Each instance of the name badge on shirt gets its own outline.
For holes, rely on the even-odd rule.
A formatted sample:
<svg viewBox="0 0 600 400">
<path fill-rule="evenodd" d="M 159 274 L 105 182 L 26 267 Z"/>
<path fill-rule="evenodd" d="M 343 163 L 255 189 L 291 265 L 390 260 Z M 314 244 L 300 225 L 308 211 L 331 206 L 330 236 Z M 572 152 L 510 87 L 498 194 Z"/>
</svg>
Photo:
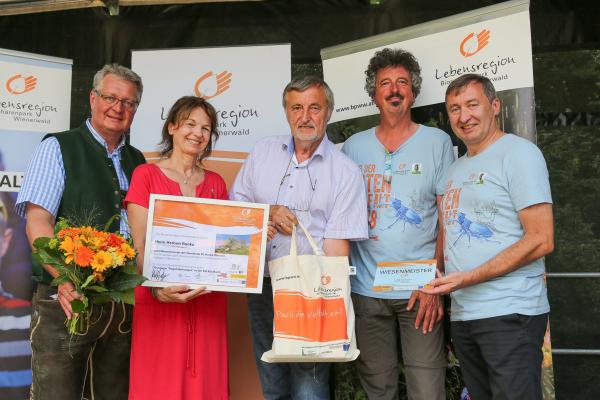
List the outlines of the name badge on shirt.
<svg viewBox="0 0 600 400">
<path fill-rule="evenodd" d="M 417 290 L 426 286 L 435 277 L 436 265 L 436 260 L 429 260 L 404 261 L 394 262 L 381 262 L 377 264 L 373 286 L 373 291 L 380 292 L 386 292 L 411 290 Z"/>
</svg>

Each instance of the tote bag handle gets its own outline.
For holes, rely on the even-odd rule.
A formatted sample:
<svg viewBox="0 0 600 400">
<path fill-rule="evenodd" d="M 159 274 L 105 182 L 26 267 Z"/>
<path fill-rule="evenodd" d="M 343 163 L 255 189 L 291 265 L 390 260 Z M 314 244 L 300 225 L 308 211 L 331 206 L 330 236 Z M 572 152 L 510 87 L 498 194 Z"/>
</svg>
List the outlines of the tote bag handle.
<svg viewBox="0 0 600 400">
<path fill-rule="evenodd" d="M 314 240 L 308 231 L 299 220 L 298 224 L 304 233 L 315 255 L 324 255 L 323 251 L 319 248 Z M 290 248 L 290 256 L 297 257 L 296 229 L 295 224 L 292 229 L 291 241 Z"/>
</svg>

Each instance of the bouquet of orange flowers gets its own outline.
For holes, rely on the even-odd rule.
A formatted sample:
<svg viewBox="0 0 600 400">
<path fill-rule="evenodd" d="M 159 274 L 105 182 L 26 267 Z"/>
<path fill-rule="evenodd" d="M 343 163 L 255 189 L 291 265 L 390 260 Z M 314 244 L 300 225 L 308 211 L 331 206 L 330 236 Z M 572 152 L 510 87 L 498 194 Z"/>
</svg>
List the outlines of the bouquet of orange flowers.
<svg viewBox="0 0 600 400">
<path fill-rule="evenodd" d="M 40 237 L 35 240 L 33 254 L 36 260 L 43 264 L 48 264 L 55 268 L 59 274 L 51 283 L 56 286 L 70 281 L 81 295 L 81 299 L 72 301 L 71 305 L 74 313 L 71 319 L 65 322 L 70 334 L 82 333 L 86 331 L 90 302 L 96 304 L 106 303 L 111 301 L 122 302 L 130 304 L 134 304 L 134 288 L 147 279 L 137 273 L 135 261 L 136 253 L 131 242 L 119 234 L 98 230 L 89 226 L 73 227 L 67 219 L 60 218 L 55 227 L 55 237 Z"/>
</svg>

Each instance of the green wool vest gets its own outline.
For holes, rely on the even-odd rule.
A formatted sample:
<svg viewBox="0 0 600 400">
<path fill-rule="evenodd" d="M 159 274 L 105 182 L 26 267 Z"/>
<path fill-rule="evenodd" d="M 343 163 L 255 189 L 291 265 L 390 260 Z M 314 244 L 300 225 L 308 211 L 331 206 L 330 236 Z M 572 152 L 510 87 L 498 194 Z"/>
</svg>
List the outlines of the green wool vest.
<svg viewBox="0 0 600 400">
<path fill-rule="evenodd" d="M 108 157 L 105 147 L 94 138 L 85 124 L 79 127 L 68 131 L 50 134 L 46 135 L 43 140 L 49 137 L 54 137 L 59 141 L 65 172 L 65 187 L 57 215 L 57 219 L 63 217 L 87 222 L 102 230 L 109 219 L 120 212 L 123 206 L 123 200 L 126 193 L 120 189 L 116 172 L 112 160 Z M 145 163 L 144 155 L 132 145 L 126 144 L 121 149 L 121 166 L 130 182 L 133 170 L 139 165 Z M 49 284 L 53 278 L 44 270 L 38 272 L 34 270 L 34 279 Z M 115 219 L 108 229 L 112 232 L 119 232 L 119 219 Z"/>
</svg>

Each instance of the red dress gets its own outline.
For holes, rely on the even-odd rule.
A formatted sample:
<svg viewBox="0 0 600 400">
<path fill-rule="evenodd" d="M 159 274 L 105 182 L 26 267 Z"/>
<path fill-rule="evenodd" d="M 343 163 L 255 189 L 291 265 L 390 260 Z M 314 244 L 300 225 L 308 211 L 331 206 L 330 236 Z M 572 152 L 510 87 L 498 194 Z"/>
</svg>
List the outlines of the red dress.
<svg viewBox="0 0 600 400">
<path fill-rule="evenodd" d="M 161 303 L 152 297 L 149 288 L 139 286 L 135 291 L 135 301 L 132 332 L 129 400 L 177 400 L 228 399 L 228 367 L 226 313 L 226 294 L 217 292 L 200 296 L 185 304 Z M 143 164 L 135 169 L 125 203 L 130 202 L 148 208 L 150 193 L 161 194 L 182 195 L 178 183 L 169 179 L 155 164 Z M 227 191 L 225 183 L 219 175 L 206 170 L 204 180 L 196 189 L 196 197 L 227 199 Z"/>
</svg>

